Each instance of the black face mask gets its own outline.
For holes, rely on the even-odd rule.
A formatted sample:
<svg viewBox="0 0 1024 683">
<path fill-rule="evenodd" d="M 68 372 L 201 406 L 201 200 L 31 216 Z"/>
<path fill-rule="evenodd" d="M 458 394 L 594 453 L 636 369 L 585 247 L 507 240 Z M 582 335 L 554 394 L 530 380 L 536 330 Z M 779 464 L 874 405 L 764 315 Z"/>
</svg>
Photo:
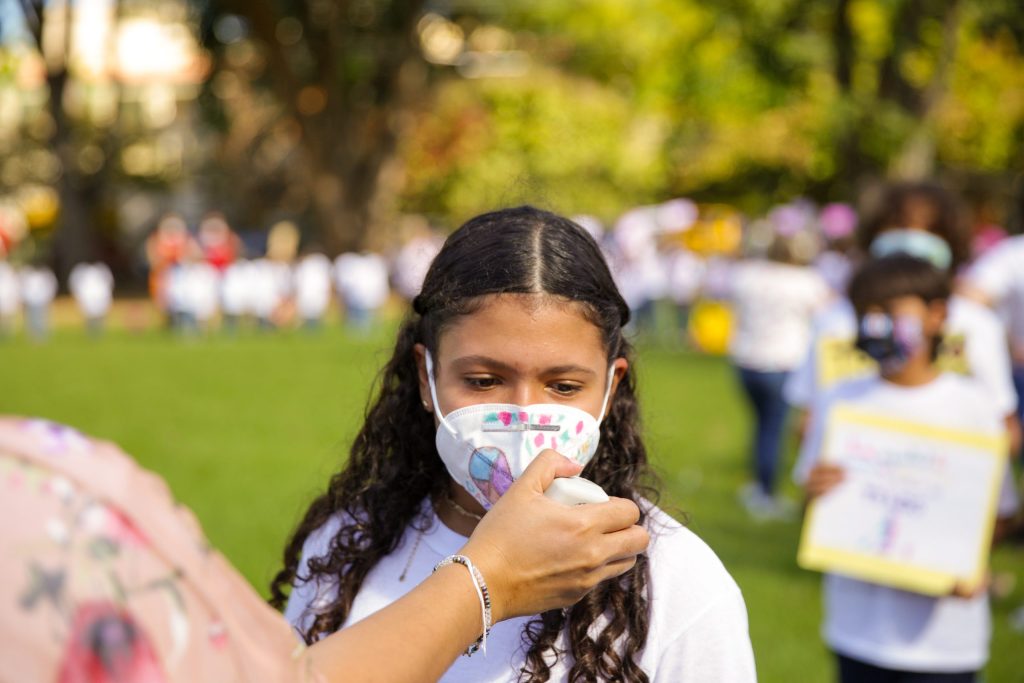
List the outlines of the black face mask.
<svg viewBox="0 0 1024 683">
<path fill-rule="evenodd" d="M 878 363 L 883 372 L 895 372 L 902 368 L 925 341 L 921 320 L 911 316 L 899 316 L 895 317 L 882 313 L 869 313 L 862 317 L 859 323 L 857 339 L 854 345 Z"/>
</svg>

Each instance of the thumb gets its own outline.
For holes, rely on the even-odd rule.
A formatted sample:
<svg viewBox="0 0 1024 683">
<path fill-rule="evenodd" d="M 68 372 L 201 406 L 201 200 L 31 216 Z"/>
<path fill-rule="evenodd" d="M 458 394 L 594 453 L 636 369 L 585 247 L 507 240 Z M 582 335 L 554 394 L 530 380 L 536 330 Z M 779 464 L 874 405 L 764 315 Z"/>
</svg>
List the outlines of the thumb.
<svg viewBox="0 0 1024 683">
<path fill-rule="evenodd" d="M 532 462 L 513 486 L 519 486 L 524 489 L 531 490 L 537 493 L 543 493 L 556 477 L 569 477 L 578 475 L 582 469 L 581 466 L 551 449 L 544 449 Z"/>
</svg>

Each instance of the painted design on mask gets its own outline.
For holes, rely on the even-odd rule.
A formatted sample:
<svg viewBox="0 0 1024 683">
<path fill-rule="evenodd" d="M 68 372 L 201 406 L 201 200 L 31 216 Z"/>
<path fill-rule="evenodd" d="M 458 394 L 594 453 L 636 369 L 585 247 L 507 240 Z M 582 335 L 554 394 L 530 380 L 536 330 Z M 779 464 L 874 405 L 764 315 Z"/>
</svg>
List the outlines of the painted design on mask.
<svg viewBox="0 0 1024 683">
<path fill-rule="evenodd" d="M 883 313 L 869 313 L 863 317 L 860 324 L 856 347 L 863 351 L 878 363 L 883 372 L 898 372 L 921 346 L 925 343 L 923 328 L 921 320 L 913 317 L 903 316 L 892 317 Z"/>
<path fill-rule="evenodd" d="M 494 403 L 473 404 L 445 413 L 442 403 L 438 400 L 432 358 L 427 352 L 426 361 L 429 386 L 439 423 L 435 439 L 438 454 L 453 480 L 457 482 L 486 509 L 490 509 L 542 450 L 550 448 L 585 466 L 595 456 L 600 438 L 600 427 L 611 393 L 614 365 L 609 365 L 600 414 L 596 417 L 582 409 L 570 405 L 536 404 L 526 406 Z"/>
<path fill-rule="evenodd" d="M 469 457 L 468 469 L 471 477 L 478 490 L 493 504 L 511 486 L 513 479 L 505 454 L 498 448 L 490 446 L 483 446 L 474 450 Z"/>
</svg>

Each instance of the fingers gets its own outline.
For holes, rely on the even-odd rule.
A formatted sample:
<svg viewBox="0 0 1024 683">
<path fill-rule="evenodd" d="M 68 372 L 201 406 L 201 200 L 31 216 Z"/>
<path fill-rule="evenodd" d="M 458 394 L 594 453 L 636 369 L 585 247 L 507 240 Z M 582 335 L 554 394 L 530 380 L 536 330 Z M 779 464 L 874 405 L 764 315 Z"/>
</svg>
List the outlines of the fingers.
<svg viewBox="0 0 1024 683">
<path fill-rule="evenodd" d="M 637 524 L 640 518 L 640 509 L 632 500 L 612 497 L 609 501 L 602 503 L 592 503 L 578 506 L 574 509 L 588 524 L 604 533 L 609 533 L 629 528 Z"/>
<path fill-rule="evenodd" d="M 640 526 L 632 526 L 627 529 L 604 535 L 602 547 L 605 552 L 605 562 L 615 562 L 633 559 L 637 555 L 646 551 L 650 542 L 650 534 L 646 529 Z"/>
<path fill-rule="evenodd" d="M 596 585 L 604 581 L 621 575 L 633 568 L 636 564 L 636 555 L 631 557 L 607 563 L 594 572 L 593 577 Z"/>
<path fill-rule="evenodd" d="M 512 486 L 506 494 L 517 488 L 543 493 L 556 477 L 568 477 L 578 475 L 583 468 L 579 465 L 550 449 L 544 449 L 534 460 Z"/>
<path fill-rule="evenodd" d="M 806 485 L 807 492 L 810 498 L 815 498 L 827 493 L 843 482 L 845 478 L 845 473 L 841 466 L 824 463 L 814 466 L 810 473 Z"/>
</svg>

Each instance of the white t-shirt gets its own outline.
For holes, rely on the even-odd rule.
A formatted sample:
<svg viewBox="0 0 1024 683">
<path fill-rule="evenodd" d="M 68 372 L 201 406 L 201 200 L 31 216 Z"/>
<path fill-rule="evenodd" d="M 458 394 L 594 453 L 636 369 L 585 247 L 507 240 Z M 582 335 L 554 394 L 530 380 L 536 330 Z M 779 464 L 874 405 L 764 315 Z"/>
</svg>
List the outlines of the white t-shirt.
<svg viewBox="0 0 1024 683">
<path fill-rule="evenodd" d="M 737 365 L 759 371 L 788 371 L 796 368 L 804 357 L 811 335 L 811 323 L 815 312 L 825 304 L 831 294 L 828 286 L 818 273 L 810 268 L 760 260 L 741 261 L 732 266 L 729 288 L 729 297 L 733 303 L 735 318 L 735 327 L 730 347 L 731 356 Z"/>
<path fill-rule="evenodd" d="M 13 316 L 18 312 L 19 306 L 19 291 L 17 275 L 13 267 L 4 261 L 0 261 L 0 316 Z"/>
<path fill-rule="evenodd" d="M 211 320 L 219 308 L 220 274 L 213 266 L 205 262 L 197 262 L 180 266 L 181 270 L 180 297 L 180 310 L 193 316 L 199 321 L 204 322 Z"/>
<path fill-rule="evenodd" d="M 677 305 L 688 305 L 694 302 L 701 290 L 705 269 L 705 263 L 696 253 L 682 248 L 674 249 L 663 255 L 664 266 L 667 282 L 667 290 L 670 297 Z"/>
<path fill-rule="evenodd" d="M 390 293 L 386 263 L 381 256 L 371 253 L 360 254 L 346 253 L 338 256 L 334 264 L 335 281 L 339 293 L 348 307 L 364 310 L 376 310 L 385 304 Z"/>
<path fill-rule="evenodd" d="M 113 277 L 108 267 L 102 263 L 80 263 L 73 268 L 69 276 L 69 288 L 84 315 L 89 318 L 95 318 L 105 316 L 112 303 L 113 285 Z"/>
<path fill-rule="evenodd" d="M 639 662 L 654 683 L 746 683 L 756 679 L 745 606 L 740 590 L 711 549 L 698 537 L 652 505 L 649 528 L 653 538 L 649 551 L 651 576 L 650 632 Z M 434 566 L 444 557 L 458 552 L 468 539 L 452 531 L 437 519 L 430 504 L 424 504 L 423 513 L 430 516 L 430 526 L 415 550 L 417 531 L 408 527 L 397 549 L 371 570 L 355 600 L 346 625 L 353 624 L 395 601 L 429 576 Z M 488 653 L 459 658 L 441 679 L 444 683 L 493 683 L 517 681 L 524 660 L 521 633 L 532 617 L 522 617 L 496 624 L 488 637 Z M 335 587 L 313 581 L 296 584 L 284 614 L 294 627 L 303 628 L 312 622 L 312 610 L 332 599 Z M 323 556 L 340 524 L 337 516 L 306 540 L 298 576 L 306 574 L 308 558 Z M 551 683 L 566 681 L 570 665 L 564 657 L 552 666 Z M 559 647 L 566 647 L 564 631 L 557 642 Z M 408 564 L 405 582 L 398 580 Z"/>
<path fill-rule="evenodd" d="M 420 293 L 423 282 L 431 264 L 442 246 L 442 241 L 433 237 L 421 236 L 413 239 L 402 246 L 395 259 L 392 270 L 392 279 L 399 294 L 410 301 Z"/>
<path fill-rule="evenodd" d="M 997 245 L 983 256 L 971 267 L 966 276 L 967 283 L 988 295 L 993 301 L 997 310 L 1005 322 L 1014 345 L 1024 353 L 1024 234 L 1008 238 Z"/>
<path fill-rule="evenodd" d="M 226 315 L 235 316 L 240 316 L 255 312 L 254 292 L 256 291 L 255 278 L 256 269 L 251 262 L 243 260 L 236 260 L 225 269 L 221 282 L 221 301 L 222 309 Z"/>
<path fill-rule="evenodd" d="M 303 319 L 318 319 L 322 317 L 329 306 L 331 293 L 331 263 L 327 256 L 320 254 L 309 254 L 300 260 L 295 269 L 294 284 L 297 310 Z"/>
<path fill-rule="evenodd" d="M 24 267 L 19 274 L 21 289 L 21 299 L 27 307 L 41 307 L 48 306 L 53 300 L 56 294 L 58 286 L 57 279 L 52 271 L 44 267 Z"/>
<path fill-rule="evenodd" d="M 252 311 L 258 318 L 269 319 L 283 302 L 291 295 L 292 281 L 292 274 L 290 265 L 283 262 L 266 259 L 258 259 L 250 262 L 248 275 L 251 288 L 250 292 Z"/>
<path fill-rule="evenodd" d="M 1013 386 L 1010 362 L 1003 326 L 993 312 L 980 304 L 954 295 L 950 300 L 944 334 L 958 351 L 967 372 L 984 386 L 996 408 L 1003 415 L 1012 414 L 1017 404 L 1017 397 Z M 851 348 L 856 335 L 856 313 L 846 298 L 838 300 L 815 317 L 812 329 L 812 339 L 806 349 L 803 361 L 786 382 L 783 392 L 788 403 L 803 408 L 811 407 L 819 396 L 829 389 L 820 375 L 821 369 L 819 361 L 822 345 L 841 343 Z M 857 376 L 875 375 L 876 370 L 866 366 Z"/>
<path fill-rule="evenodd" d="M 935 598 L 827 573 L 824 580 L 824 611 L 823 638 L 835 652 L 881 667 L 908 671 L 949 672 L 981 670 L 987 661 L 991 628 L 987 594 L 968 600 L 949 597 Z M 1003 414 L 995 407 L 983 386 L 975 379 L 946 372 L 928 384 L 917 387 L 900 387 L 873 376 L 839 384 L 814 404 L 810 426 L 792 477 L 802 485 L 820 456 L 829 409 L 839 403 L 908 420 L 933 423 L 942 427 L 999 434 L 1004 431 Z M 1019 505 L 1008 466 L 998 504 L 999 516 L 1011 516 Z"/>
<path fill-rule="evenodd" d="M 853 271 L 853 264 L 849 256 L 838 251 L 826 250 L 820 254 L 814 262 L 814 267 L 834 292 L 840 294 L 844 293 Z"/>
</svg>

